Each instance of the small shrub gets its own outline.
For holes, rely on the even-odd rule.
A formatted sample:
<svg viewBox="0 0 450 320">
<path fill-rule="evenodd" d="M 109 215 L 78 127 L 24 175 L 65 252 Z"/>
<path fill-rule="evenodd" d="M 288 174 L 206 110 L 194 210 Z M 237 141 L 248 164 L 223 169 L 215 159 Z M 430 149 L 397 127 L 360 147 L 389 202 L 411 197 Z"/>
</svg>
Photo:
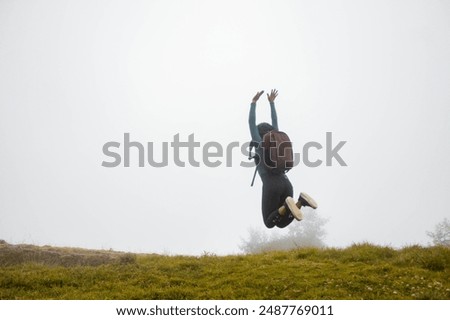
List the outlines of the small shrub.
<svg viewBox="0 0 450 320">
<path fill-rule="evenodd" d="M 415 245 L 402 249 L 396 260 L 396 265 L 407 266 L 417 265 L 425 269 L 432 271 L 442 271 L 446 269 L 450 264 L 450 248 L 440 246 L 423 248 L 423 247 Z"/>
<path fill-rule="evenodd" d="M 384 260 L 392 258 L 395 254 L 395 249 L 388 247 L 375 246 L 368 243 L 360 243 L 358 244 L 354 244 L 342 252 L 342 260 L 344 261 L 361 262 L 366 263 L 375 262 L 380 260 Z"/>
<path fill-rule="evenodd" d="M 137 258 L 136 254 L 129 253 L 125 253 L 127 254 L 120 255 L 119 260 L 120 264 L 125 264 L 123 265 L 131 264 L 135 264 L 137 260 Z"/>
</svg>

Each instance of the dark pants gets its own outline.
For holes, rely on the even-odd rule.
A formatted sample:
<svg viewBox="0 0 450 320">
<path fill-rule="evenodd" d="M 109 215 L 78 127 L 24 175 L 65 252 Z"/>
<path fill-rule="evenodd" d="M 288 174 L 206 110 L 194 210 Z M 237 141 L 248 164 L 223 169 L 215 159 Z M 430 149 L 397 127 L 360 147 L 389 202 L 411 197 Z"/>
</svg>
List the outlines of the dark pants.
<svg viewBox="0 0 450 320">
<path fill-rule="evenodd" d="M 278 209 L 285 204 L 284 203 L 287 196 L 293 196 L 293 187 L 289 180 L 285 174 L 270 174 L 263 177 L 262 208 L 263 219 L 267 228 L 272 228 L 275 226 L 283 228 L 290 224 L 294 219 L 292 215 L 291 215 L 288 210 L 284 216 L 279 216 Z"/>
</svg>

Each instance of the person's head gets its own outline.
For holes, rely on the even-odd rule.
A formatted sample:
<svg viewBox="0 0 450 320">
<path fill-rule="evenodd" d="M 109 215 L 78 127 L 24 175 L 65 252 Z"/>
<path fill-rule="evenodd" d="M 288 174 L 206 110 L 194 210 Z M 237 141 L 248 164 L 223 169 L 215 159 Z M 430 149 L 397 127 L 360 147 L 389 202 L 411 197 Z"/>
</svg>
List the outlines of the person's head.
<svg viewBox="0 0 450 320">
<path fill-rule="evenodd" d="M 271 125 L 265 122 L 258 124 L 257 127 L 259 133 L 262 138 L 266 133 L 267 133 L 272 130 L 274 130 L 274 127 Z"/>
</svg>

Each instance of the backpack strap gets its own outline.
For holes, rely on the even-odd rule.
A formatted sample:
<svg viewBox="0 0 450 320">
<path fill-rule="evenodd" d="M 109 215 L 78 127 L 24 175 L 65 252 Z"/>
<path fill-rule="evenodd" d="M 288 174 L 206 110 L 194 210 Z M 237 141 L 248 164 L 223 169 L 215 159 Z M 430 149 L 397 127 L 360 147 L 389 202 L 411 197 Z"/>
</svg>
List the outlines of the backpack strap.
<svg viewBox="0 0 450 320">
<path fill-rule="evenodd" d="M 250 143 L 249 158 L 248 158 L 249 160 L 254 159 L 258 156 L 257 155 L 256 153 L 252 155 L 252 150 L 253 148 L 257 148 L 259 146 L 259 142 L 255 141 L 251 141 Z M 255 169 L 251 184 L 251 187 L 253 187 L 257 171 L 257 169 L 259 165 L 259 162 L 255 168 Z"/>
<path fill-rule="evenodd" d="M 254 174 L 252 179 L 251 186 L 252 187 L 253 187 L 257 171 L 257 169 L 259 165 L 259 163 L 255 168 Z"/>
<path fill-rule="evenodd" d="M 260 144 L 256 141 L 251 141 L 250 144 L 249 154 L 249 158 L 248 159 L 250 160 L 255 158 L 256 156 L 256 154 L 252 155 L 252 152 L 253 148 L 257 148 L 259 145 Z"/>
</svg>

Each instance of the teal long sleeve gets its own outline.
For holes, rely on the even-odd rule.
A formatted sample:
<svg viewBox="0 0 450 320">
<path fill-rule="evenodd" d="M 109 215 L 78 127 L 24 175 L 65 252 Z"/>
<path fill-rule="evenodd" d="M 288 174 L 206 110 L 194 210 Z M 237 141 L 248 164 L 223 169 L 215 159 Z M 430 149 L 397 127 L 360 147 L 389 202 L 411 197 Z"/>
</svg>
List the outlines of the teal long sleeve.
<svg viewBox="0 0 450 320">
<path fill-rule="evenodd" d="M 249 126 L 252 139 L 254 141 L 258 142 L 262 141 L 262 137 L 261 137 L 257 128 L 256 121 L 256 103 L 252 102 L 250 107 L 249 120 Z M 278 127 L 277 114 L 274 102 L 270 102 L 271 111 L 272 125 L 273 126 L 275 130 L 279 130 Z"/>
<path fill-rule="evenodd" d="M 250 107 L 249 118 L 249 125 L 252 141 L 259 143 L 262 141 L 262 137 L 260 136 L 258 128 L 256 124 L 256 103 L 252 102 Z M 271 110 L 272 125 L 276 131 L 278 127 L 277 115 L 275 105 L 272 101 L 270 104 Z M 257 171 L 261 177 L 268 175 L 270 170 L 267 166 L 261 165 L 263 166 L 257 165 Z M 258 156 L 256 159 L 262 159 L 263 154 L 263 150 L 261 146 L 257 146 L 255 151 Z M 257 160 L 254 161 L 258 164 Z"/>
<path fill-rule="evenodd" d="M 256 124 L 256 103 L 252 102 L 250 107 L 249 120 L 249 125 L 252 141 L 259 142 L 262 140 L 260 135 L 259 134 Z"/>
<path fill-rule="evenodd" d="M 272 125 L 273 126 L 275 130 L 279 130 L 278 128 L 277 113 L 276 111 L 274 102 L 270 102 L 271 111 Z"/>
</svg>

